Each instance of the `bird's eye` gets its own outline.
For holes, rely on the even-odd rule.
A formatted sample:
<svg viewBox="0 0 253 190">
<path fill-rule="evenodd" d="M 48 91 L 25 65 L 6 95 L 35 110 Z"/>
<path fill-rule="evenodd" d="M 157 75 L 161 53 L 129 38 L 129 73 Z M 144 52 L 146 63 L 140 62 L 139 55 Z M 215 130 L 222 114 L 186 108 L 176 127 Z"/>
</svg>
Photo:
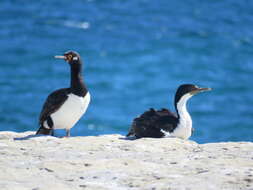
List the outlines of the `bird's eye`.
<svg viewBox="0 0 253 190">
<path fill-rule="evenodd" d="M 72 55 L 70 55 L 72 54 L 68 55 L 68 59 L 71 60 L 72 59 Z"/>
</svg>

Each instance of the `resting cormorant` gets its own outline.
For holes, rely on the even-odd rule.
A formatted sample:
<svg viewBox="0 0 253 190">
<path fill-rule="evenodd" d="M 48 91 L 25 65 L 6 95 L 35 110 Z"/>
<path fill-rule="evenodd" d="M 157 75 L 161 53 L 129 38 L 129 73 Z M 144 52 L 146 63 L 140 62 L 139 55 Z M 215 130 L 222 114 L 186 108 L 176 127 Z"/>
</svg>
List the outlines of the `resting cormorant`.
<svg viewBox="0 0 253 190">
<path fill-rule="evenodd" d="M 192 133 L 192 120 L 190 115 L 187 110 L 186 105 L 188 100 L 194 95 L 200 92 L 207 91 L 211 90 L 211 88 L 201 88 L 195 85 L 191 84 L 184 84 L 178 87 L 175 97 L 174 102 L 176 113 L 172 113 L 170 110 L 166 109 L 156 110 L 152 108 L 133 120 L 132 125 L 128 134 L 127 133 L 127 137 L 132 136 L 137 137 L 135 138 L 148 137 L 158 138 L 171 136 L 178 137 L 184 139 L 188 139 Z"/>
</svg>

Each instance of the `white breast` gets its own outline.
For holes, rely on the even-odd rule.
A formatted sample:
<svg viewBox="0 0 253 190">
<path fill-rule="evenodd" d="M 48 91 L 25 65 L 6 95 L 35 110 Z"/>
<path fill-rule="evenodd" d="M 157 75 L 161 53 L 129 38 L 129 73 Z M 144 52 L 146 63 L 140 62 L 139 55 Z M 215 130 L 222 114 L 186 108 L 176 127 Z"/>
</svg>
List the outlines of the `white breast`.
<svg viewBox="0 0 253 190">
<path fill-rule="evenodd" d="M 187 110 L 186 105 L 188 99 L 193 95 L 187 94 L 183 96 L 177 104 L 178 113 L 180 117 L 179 122 L 176 129 L 170 134 L 173 136 L 175 136 L 180 138 L 187 139 L 191 136 L 192 132 L 192 120 L 190 115 Z"/>
<path fill-rule="evenodd" d="M 192 132 L 192 121 L 190 116 L 189 117 L 181 118 L 180 117 L 179 123 L 177 127 L 173 132 L 173 133 L 170 134 L 173 136 L 175 136 L 180 138 L 187 139 L 191 136 Z"/>
<path fill-rule="evenodd" d="M 76 95 L 72 94 L 70 94 L 69 93 L 68 98 L 65 102 L 60 108 L 60 109 L 55 112 L 56 113 L 51 114 L 51 117 L 53 121 L 54 125 L 54 129 L 68 129 L 72 128 L 86 111 L 90 101 L 90 96 L 89 92 L 88 92 L 85 97 L 80 97 Z"/>
</svg>

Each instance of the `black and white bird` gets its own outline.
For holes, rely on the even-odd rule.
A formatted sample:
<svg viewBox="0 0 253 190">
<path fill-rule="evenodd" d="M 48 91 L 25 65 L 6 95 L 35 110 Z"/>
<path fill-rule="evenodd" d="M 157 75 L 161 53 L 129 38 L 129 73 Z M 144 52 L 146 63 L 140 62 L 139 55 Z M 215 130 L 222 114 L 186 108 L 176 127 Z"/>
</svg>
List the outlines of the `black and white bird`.
<svg viewBox="0 0 253 190">
<path fill-rule="evenodd" d="M 191 135 L 193 130 L 192 125 L 192 120 L 186 106 L 188 100 L 194 95 L 198 93 L 211 90 L 211 88 L 201 88 L 195 85 L 191 84 L 184 84 L 178 87 L 175 97 L 174 102 L 176 113 L 172 113 L 170 110 L 166 109 L 156 110 L 152 108 L 133 120 L 132 125 L 128 134 L 127 133 L 127 137 L 137 137 L 135 138 L 148 137 L 158 138 L 167 137 L 178 137 L 184 139 L 188 139 Z"/>
<path fill-rule="evenodd" d="M 82 61 L 80 55 L 76 52 L 70 51 L 61 56 L 55 56 L 55 58 L 64 59 L 70 66 L 71 70 L 71 74 L 70 87 L 68 88 L 64 88 L 57 90 L 53 92 L 48 96 L 40 114 L 39 121 L 40 128 L 38 130 L 36 134 L 53 135 L 54 133 L 54 129 L 66 129 L 66 136 L 69 137 L 70 135 L 70 130 L 78 121 L 86 111 L 90 102 L 90 94 L 83 80 L 82 73 Z"/>
</svg>

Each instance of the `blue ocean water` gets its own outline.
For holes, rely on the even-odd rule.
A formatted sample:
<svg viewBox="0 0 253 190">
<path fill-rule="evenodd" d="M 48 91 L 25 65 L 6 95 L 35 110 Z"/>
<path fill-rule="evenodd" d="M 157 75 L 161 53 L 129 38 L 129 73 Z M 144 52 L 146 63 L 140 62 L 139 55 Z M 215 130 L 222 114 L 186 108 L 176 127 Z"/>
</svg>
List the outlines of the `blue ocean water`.
<svg viewBox="0 0 253 190">
<path fill-rule="evenodd" d="M 80 136 L 117 133 L 126 134 L 133 118 L 151 107 L 158 108 L 166 107 L 174 110 L 173 104 L 174 94 L 178 86 L 183 83 L 192 83 L 205 87 L 213 87 L 213 91 L 198 95 L 189 101 L 188 107 L 193 119 L 193 124 L 195 131 L 191 139 L 200 143 L 226 141 L 253 141 L 253 90 L 252 86 L 253 66 L 253 1 L 247 0 L 209 0 L 205 1 L 197 0 L 172 1 L 164 0 L 155 1 L 145 0 L 132 1 L 114 0 L 109 1 L 93 0 L 39 0 L 35 1 L 31 0 L 22 1 L 18 0 L 1 0 L 0 5 L 0 90 L 0 131 L 8 130 L 21 132 L 38 128 L 38 117 L 42 106 L 48 94 L 52 91 L 69 85 L 69 67 L 66 62 L 53 59 L 54 55 L 61 54 L 68 50 L 74 50 L 80 53 L 85 63 L 84 68 L 85 80 L 92 96 L 92 100 L 87 113 L 71 131 L 73 136 Z"/>
</svg>

